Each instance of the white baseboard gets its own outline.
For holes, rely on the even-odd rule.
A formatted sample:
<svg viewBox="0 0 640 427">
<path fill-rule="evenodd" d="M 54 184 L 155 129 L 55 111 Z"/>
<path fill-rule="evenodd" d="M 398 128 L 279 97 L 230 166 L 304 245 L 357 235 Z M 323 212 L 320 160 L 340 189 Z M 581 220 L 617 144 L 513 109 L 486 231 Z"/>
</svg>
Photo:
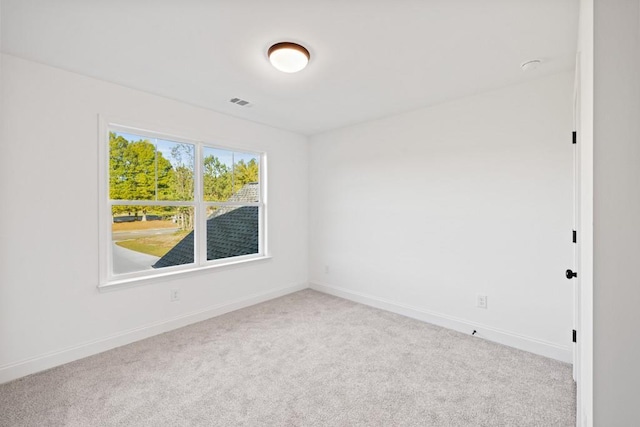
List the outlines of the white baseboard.
<svg viewBox="0 0 640 427">
<path fill-rule="evenodd" d="M 335 286 L 316 282 L 308 284 L 311 289 L 395 313 L 468 334 L 475 330 L 477 331 L 476 336 L 484 339 L 568 363 L 572 363 L 572 350 L 568 347 L 511 332 L 431 311 L 391 301 L 381 298 Z"/>
<path fill-rule="evenodd" d="M 118 333 L 113 335 L 44 354 L 17 362 L 0 366 L 0 384 L 80 359 L 182 327 L 218 316 L 308 288 L 308 284 L 304 283 L 256 294 L 182 315 Z"/>
</svg>

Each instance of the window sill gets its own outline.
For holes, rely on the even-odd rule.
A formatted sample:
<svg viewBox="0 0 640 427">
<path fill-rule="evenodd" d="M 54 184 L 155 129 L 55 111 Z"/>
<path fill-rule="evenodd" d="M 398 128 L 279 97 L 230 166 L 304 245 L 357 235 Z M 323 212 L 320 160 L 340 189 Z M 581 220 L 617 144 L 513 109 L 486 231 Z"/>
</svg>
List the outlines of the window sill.
<svg viewBox="0 0 640 427">
<path fill-rule="evenodd" d="M 269 255 L 264 255 L 221 263 L 207 265 L 181 270 L 170 271 L 147 276 L 112 280 L 99 284 L 97 289 L 101 292 L 105 292 L 139 286 L 147 285 L 159 282 L 206 272 L 213 270 L 222 269 L 239 266 L 246 264 L 269 260 L 273 257 Z"/>
</svg>

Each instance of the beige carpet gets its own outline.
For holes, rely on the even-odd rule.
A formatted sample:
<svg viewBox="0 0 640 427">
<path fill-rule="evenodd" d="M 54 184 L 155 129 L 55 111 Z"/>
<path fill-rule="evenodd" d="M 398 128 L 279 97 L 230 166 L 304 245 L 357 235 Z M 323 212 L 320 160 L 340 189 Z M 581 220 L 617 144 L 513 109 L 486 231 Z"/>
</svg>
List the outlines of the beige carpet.
<svg viewBox="0 0 640 427">
<path fill-rule="evenodd" d="M 23 378 L 0 386 L 0 426 L 10 426 L 416 426 L 575 426 L 575 390 L 569 365 L 310 290 L 306 290 Z"/>
</svg>

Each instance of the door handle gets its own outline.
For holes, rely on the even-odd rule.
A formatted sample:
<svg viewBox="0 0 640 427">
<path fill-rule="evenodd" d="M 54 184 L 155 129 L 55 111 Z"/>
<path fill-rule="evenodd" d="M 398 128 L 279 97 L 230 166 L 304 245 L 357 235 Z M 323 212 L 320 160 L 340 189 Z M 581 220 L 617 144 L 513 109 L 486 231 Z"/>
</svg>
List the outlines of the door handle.
<svg viewBox="0 0 640 427">
<path fill-rule="evenodd" d="M 567 279 L 571 279 L 575 277 L 577 277 L 577 273 L 572 271 L 571 269 L 567 269 L 565 274 Z"/>
</svg>

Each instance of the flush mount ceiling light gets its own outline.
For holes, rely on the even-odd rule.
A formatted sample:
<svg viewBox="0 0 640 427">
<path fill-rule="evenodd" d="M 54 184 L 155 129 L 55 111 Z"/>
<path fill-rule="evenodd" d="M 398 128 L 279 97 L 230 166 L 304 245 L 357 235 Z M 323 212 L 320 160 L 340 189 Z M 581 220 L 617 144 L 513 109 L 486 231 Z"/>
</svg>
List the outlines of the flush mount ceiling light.
<svg viewBox="0 0 640 427">
<path fill-rule="evenodd" d="M 310 57 L 309 51 L 304 47 L 298 44 L 290 42 L 280 42 L 271 46 L 268 51 L 268 56 L 271 63 L 274 67 L 280 71 L 288 73 L 295 73 L 305 68 L 309 61 Z"/>
<path fill-rule="evenodd" d="M 526 72 L 527 71 L 532 71 L 536 69 L 540 66 L 541 62 L 541 60 L 536 59 L 534 60 L 527 61 L 521 64 L 521 69 Z"/>
</svg>

